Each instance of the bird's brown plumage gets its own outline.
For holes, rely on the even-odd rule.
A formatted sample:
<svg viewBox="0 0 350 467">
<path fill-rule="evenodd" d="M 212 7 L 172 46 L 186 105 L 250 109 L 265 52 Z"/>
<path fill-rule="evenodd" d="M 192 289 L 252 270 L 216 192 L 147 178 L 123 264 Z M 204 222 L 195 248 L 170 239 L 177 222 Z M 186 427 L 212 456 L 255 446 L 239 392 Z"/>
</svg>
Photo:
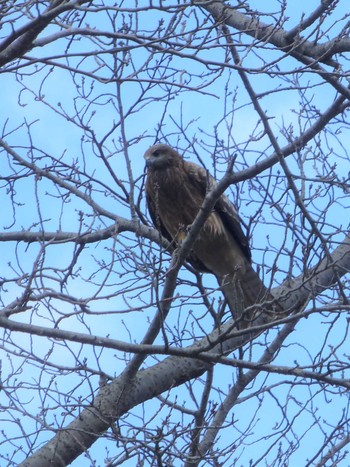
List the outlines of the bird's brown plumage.
<svg viewBox="0 0 350 467">
<path fill-rule="evenodd" d="M 222 195 L 218 200 L 196 239 L 188 261 L 199 271 L 213 273 L 217 278 L 233 314 L 238 318 L 244 309 L 260 301 L 266 294 L 266 289 L 251 265 L 251 255 L 247 237 L 242 231 L 240 219 L 235 209 L 226 196 Z M 210 177 L 205 169 L 193 163 L 185 161 L 175 150 L 164 144 L 158 144 L 148 149 L 144 155 L 147 167 L 146 198 L 148 207 L 153 223 L 165 238 L 177 245 L 183 239 L 203 203 L 205 195 L 215 183 L 214 179 Z"/>
</svg>

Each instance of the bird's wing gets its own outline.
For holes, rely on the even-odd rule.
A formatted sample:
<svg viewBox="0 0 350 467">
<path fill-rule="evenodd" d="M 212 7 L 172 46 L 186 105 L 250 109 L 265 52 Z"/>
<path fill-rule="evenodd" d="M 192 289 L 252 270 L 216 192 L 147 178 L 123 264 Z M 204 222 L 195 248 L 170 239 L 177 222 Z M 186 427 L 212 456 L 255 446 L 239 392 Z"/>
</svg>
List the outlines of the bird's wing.
<svg viewBox="0 0 350 467">
<path fill-rule="evenodd" d="M 249 262 L 251 262 L 251 253 L 248 240 L 241 227 L 241 220 L 235 208 L 228 198 L 223 193 L 217 201 L 214 207 L 214 209 L 219 215 L 225 227 L 240 246 L 244 255 Z M 213 188 L 216 183 L 215 179 L 209 175 L 209 173 L 203 168 L 191 162 L 185 162 L 184 167 L 192 183 L 201 191 L 204 197 L 208 191 Z"/>
<path fill-rule="evenodd" d="M 174 239 L 171 235 L 166 227 L 162 221 L 155 203 L 150 191 L 149 190 L 149 186 L 150 185 L 146 184 L 146 201 L 148 208 L 149 213 L 153 224 L 157 230 L 161 233 L 161 235 L 169 241 L 175 248 Z M 211 272 L 194 254 L 190 254 L 186 260 L 197 270 L 201 272 Z"/>
<path fill-rule="evenodd" d="M 152 197 L 148 192 L 146 189 L 146 200 L 149 213 L 152 221 L 155 227 L 159 232 L 160 230 L 161 235 L 166 238 L 169 242 L 173 242 L 173 239 L 168 231 L 162 222 L 157 209 L 156 208 L 154 201 Z"/>
</svg>

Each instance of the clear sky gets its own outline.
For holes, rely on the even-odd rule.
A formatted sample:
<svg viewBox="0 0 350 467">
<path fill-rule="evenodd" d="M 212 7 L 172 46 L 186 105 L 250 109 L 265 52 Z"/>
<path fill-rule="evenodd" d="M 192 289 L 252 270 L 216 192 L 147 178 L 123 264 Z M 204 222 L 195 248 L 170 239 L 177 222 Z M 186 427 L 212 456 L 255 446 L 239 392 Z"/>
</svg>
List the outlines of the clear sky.
<svg viewBox="0 0 350 467">
<path fill-rule="evenodd" d="M 1 113 L 0 125 L 5 140 L 25 158 L 40 157 L 39 166 L 50 171 L 60 171 L 61 177 L 88 195 L 92 189 L 94 201 L 116 215 L 131 218 L 128 204 L 119 200 L 124 193 L 102 159 L 107 160 L 116 175 L 128 189 L 128 167 L 136 180 L 135 199 L 139 196 L 144 168 L 143 152 L 157 140 L 164 141 L 184 152 L 186 158 L 206 165 L 219 179 L 225 170 L 229 156 L 237 156 L 236 170 L 252 165 L 273 152 L 267 138 L 261 136 L 261 127 L 236 72 L 227 70 L 220 75 L 216 66 L 206 67 L 199 62 L 179 56 L 171 60 L 160 54 L 153 57 L 147 70 L 137 75 L 135 69 L 149 60 L 149 50 L 140 48 L 127 55 L 101 54 L 97 57 L 71 58 L 71 62 L 93 73 L 90 77 L 68 72 L 66 58 L 56 59 L 63 67 L 34 65 L 22 70 L 24 75 L 0 74 Z M 3 275 L 23 279 L 7 283 L 0 296 L 4 306 L 20 294 L 36 257 L 48 268 L 43 287 L 89 300 L 91 315 L 70 317 L 78 307 L 59 298 L 43 300 L 43 305 L 30 310 L 32 323 L 50 327 L 60 314 L 62 329 L 74 330 L 134 342 L 140 341 L 154 312 L 144 287 L 151 282 L 148 273 L 140 268 L 136 277 L 131 268 L 132 260 L 157 263 L 160 253 L 156 245 L 143 244 L 132 234 L 122 234 L 118 238 L 90 245 L 78 258 L 75 267 L 76 275 L 58 290 L 58 285 L 77 251 L 71 244 L 49 245 L 41 257 L 39 244 L 2 244 L 0 263 Z M 237 447 L 237 465 L 248 466 L 251 450 L 264 452 L 271 444 L 270 433 L 276 445 L 283 440 L 288 420 L 293 420 L 293 428 L 288 434 L 287 443 L 300 443 L 300 448 L 291 458 L 293 465 L 305 465 L 307 456 L 315 454 L 323 440 L 347 413 L 347 395 L 337 390 L 325 394 L 320 386 L 278 375 L 261 374 L 246 395 L 252 395 L 258 388 L 270 386 L 262 396 L 236 406 L 232 415 L 234 422 L 221 436 L 219 446 L 225 447 L 253 425 L 255 438 L 247 437 L 246 444 Z M 302 230 L 299 213 L 293 210 L 293 199 L 287 194 L 284 175 L 277 168 L 263 173 L 255 182 L 245 181 L 227 192 L 238 206 L 243 220 L 251 227 L 253 259 L 256 264 L 265 263 L 259 271 L 267 284 L 271 279 L 271 266 L 276 257 L 279 270 L 273 279 L 275 285 L 285 279 L 290 265 L 290 252 L 295 248 L 294 277 L 303 270 L 303 246 L 285 227 L 284 218 L 288 212 Z M 11 189 L 1 191 L 2 231 L 84 231 L 101 229 L 114 223 L 106 216 L 97 218 L 84 200 L 66 194 L 65 189 L 41 177 L 25 177 L 26 170 L 3 157 L 0 161 L 1 181 L 4 188 L 8 173 L 18 170 L 19 177 Z M 244 57 L 244 65 L 250 68 L 250 78 L 256 93 L 268 93 L 261 101 L 281 145 L 310 124 L 312 111 L 317 115 L 330 105 L 335 94 L 313 74 L 289 73 L 299 65 L 293 58 L 277 64 L 285 75 L 279 78 L 272 73 L 258 71 L 264 65 L 252 50 Z M 298 327 L 278 356 L 275 364 L 312 366 L 322 359 L 324 348 L 336 343 L 339 354 L 346 353 L 344 321 L 325 314 L 312 316 Z M 22 358 L 11 355 L 23 388 L 17 392 L 39 416 L 43 406 L 56 405 L 69 394 L 73 405 L 78 397 L 91 395 L 91 388 L 82 373 L 63 372 L 61 376 L 42 375 L 40 363 L 21 367 Z M 124 361 L 116 352 L 106 349 L 96 351 L 84 346 L 13 334 L 12 352 L 35 348 L 36 355 L 55 364 L 72 367 L 86 363 L 89 367 L 115 376 L 123 369 Z M 183 345 L 189 345 L 193 337 L 211 329 L 211 318 L 198 319 L 198 297 L 192 295 L 193 288 L 183 285 L 168 321 L 168 334 L 183 339 Z M 331 194 L 325 190 L 309 204 L 310 213 L 322 225 L 323 233 L 338 241 L 343 237 L 336 230 L 348 228 L 347 195 L 335 187 L 337 203 L 330 204 Z M 319 160 L 326 158 L 334 176 L 343 179 L 350 170 L 347 153 L 348 124 L 339 122 L 337 130 L 341 136 L 324 135 Z M 304 184 L 301 176 L 295 183 L 312 197 L 317 189 L 318 166 L 314 157 L 318 142 L 313 142 L 301 156 L 288 160 L 291 170 L 317 181 Z M 286 25 L 295 26 L 302 17 L 319 5 L 319 1 L 289 2 L 284 16 L 290 17 Z M 345 25 L 342 19 L 348 12 L 348 3 L 343 0 L 336 6 L 335 15 L 324 23 L 325 39 Z M 224 390 L 235 382 L 235 371 L 218 365 L 215 371 L 215 384 Z M 62 40 L 30 52 L 27 56 L 61 55 L 68 40 Z M 161 12 L 145 11 L 139 17 L 139 29 L 150 30 L 158 24 Z M 116 82 L 103 80 L 113 75 L 114 61 L 125 60 L 119 102 Z M 250 1 L 251 9 L 280 11 L 280 1 Z M 84 39 L 69 45 L 68 52 L 95 51 L 97 45 Z M 105 13 L 89 17 L 90 26 L 107 30 L 112 26 Z M 169 396 L 185 406 L 194 407 L 186 389 L 180 388 Z M 103 439 L 90 450 L 100 466 L 106 455 Z M 43 393 L 35 392 L 36 386 L 57 388 L 57 399 L 43 399 Z M 213 62 L 222 60 L 224 56 L 219 48 L 202 52 Z M 251 358 L 259 358 L 265 344 L 263 339 L 251 349 Z M 306 266 L 317 264 L 322 249 L 317 248 Z M 203 280 L 207 287 L 216 288 L 216 280 L 208 274 Z M 3 358 L 4 375 L 13 372 L 9 359 Z M 149 426 L 152 430 L 164 420 L 160 412 Z M 127 166 L 123 153 L 126 137 L 131 166 Z M 265 60 L 277 59 L 279 54 L 272 50 L 263 54 Z M 159 404 L 157 400 L 144 405 L 150 415 Z M 72 465 L 84 467 L 91 463 L 82 456 Z M 35 419 L 25 419 L 22 423 L 35 432 Z M 277 448 L 266 454 L 268 466 L 276 457 Z M 269 176 L 273 183 L 271 198 L 265 198 Z M 131 418 L 136 423 L 144 408 L 137 408 Z M 182 270 L 180 277 L 188 281 L 193 280 L 191 273 Z M 163 81 L 155 87 L 148 86 L 152 76 Z M 126 116 L 123 127 L 120 122 L 121 103 Z M 183 26 L 189 28 L 196 21 L 192 15 Z M 129 288 L 126 294 L 118 294 L 117 285 Z M 94 388 L 98 388 L 98 375 L 90 379 Z M 8 433 L 18 428 L 7 421 Z M 27 322 L 29 316 L 22 314 L 15 318 Z M 126 314 L 129 306 L 142 308 Z M 219 158 L 213 168 L 213 150 Z M 147 209 L 143 200 L 140 205 L 144 215 Z M 203 92 L 195 91 L 208 82 Z M 274 335 L 273 331 L 266 336 L 266 342 Z M 137 81 L 140 75 L 144 80 L 141 86 Z M 215 72 L 218 78 L 209 84 Z M 70 420 L 58 413 L 58 419 Z M 133 459 L 123 465 L 135 465 Z M 335 17 L 339 21 L 330 29 Z"/>
</svg>

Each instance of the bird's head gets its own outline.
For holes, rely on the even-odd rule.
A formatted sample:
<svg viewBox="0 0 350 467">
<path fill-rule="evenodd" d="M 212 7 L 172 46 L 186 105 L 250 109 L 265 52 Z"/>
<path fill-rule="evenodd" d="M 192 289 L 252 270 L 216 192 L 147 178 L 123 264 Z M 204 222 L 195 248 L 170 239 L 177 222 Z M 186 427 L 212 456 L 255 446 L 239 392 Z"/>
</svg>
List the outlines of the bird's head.
<svg viewBox="0 0 350 467">
<path fill-rule="evenodd" d="M 167 145 L 163 144 L 156 144 L 158 145 L 151 146 L 146 152 L 144 156 L 146 163 L 147 168 L 156 170 L 161 169 L 165 169 L 173 165 L 176 160 L 181 158 L 174 149 Z"/>
</svg>

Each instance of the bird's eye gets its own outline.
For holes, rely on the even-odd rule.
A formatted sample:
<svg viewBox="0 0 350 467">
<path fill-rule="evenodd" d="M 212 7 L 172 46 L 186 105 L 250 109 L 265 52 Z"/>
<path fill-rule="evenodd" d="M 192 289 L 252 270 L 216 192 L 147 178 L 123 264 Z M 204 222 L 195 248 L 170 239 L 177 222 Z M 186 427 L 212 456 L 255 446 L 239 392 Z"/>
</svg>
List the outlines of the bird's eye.
<svg viewBox="0 0 350 467">
<path fill-rule="evenodd" d="M 152 154 L 153 156 L 158 157 L 160 154 L 159 150 L 155 150 Z"/>
</svg>

